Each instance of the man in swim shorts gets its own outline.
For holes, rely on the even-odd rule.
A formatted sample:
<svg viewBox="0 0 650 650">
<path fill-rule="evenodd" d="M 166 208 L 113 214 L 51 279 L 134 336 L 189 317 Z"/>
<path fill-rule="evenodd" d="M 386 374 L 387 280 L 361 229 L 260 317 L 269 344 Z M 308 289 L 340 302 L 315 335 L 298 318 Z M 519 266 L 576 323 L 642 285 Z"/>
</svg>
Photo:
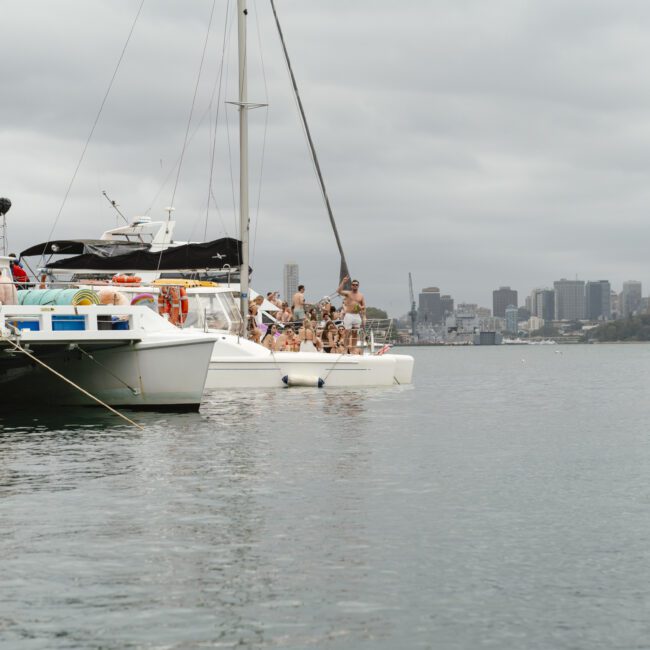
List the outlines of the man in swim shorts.
<svg viewBox="0 0 650 650">
<path fill-rule="evenodd" d="M 336 292 L 344 298 L 344 310 L 343 325 L 345 329 L 345 345 L 348 353 L 361 353 L 357 348 L 358 333 L 361 328 L 365 327 L 366 315 L 365 317 L 366 307 L 364 295 L 359 290 L 359 280 L 352 280 L 351 285 L 351 290 L 346 290 L 343 288 L 349 279 L 346 275 L 342 280 Z"/>
<path fill-rule="evenodd" d="M 293 321 L 303 321 L 305 317 L 305 288 L 302 284 L 298 286 L 298 290 L 293 296 L 292 303 Z"/>
</svg>

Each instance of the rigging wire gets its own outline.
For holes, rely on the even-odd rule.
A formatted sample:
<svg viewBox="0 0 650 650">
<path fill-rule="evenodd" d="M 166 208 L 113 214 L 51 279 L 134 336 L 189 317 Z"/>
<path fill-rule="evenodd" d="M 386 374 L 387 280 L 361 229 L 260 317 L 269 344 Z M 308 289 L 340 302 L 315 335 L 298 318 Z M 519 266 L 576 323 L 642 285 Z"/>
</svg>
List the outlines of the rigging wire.
<svg viewBox="0 0 650 650">
<path fill-rule="evenodd" d="M 170 206 L 174 206 L 174 201 L 180 177 L 184 156 L 188 142 L 188 138 L 199 86 L 204 63 L 207 46 L 216 4 L 216 0 L 213 0 L 207 29 L 194 91 L 191 107 L 180 157 L 180 161 L 178 167 L 177 174 L 173 190 Z M 168 213 L 168 223 L 169 221 L 172 213 Z"/>
<path fill-rule="evenodd" d="M 229 112 L 226 108 L 224 115 L 225 115 L 227 136 L 228 148 L 229 168 L 231 188 L 233 212 L 234 227 L 234 231 L 236 234 L 238 230 L 237 207 L 233 166 L 233 158 L 231 140 L 231 130 L 229 116 Z M 230 75 L 230 59 L 228 59 L 226 66 L 226 86 L 227 88 Z"/>
<path fill-rule="evenodd" d="M 225 231 L 225 227 L 219 206 L 213 191 L 213 179 L 217 137 L 221 102 L 224 62 L 227 43 L 230 0 L 228 0 L 226 7 L 226 14 L 224 24 L 224 32 L 223 36 L 221 58 L 218 81 L 217 106 L 216 114 L 214 122 L 214 128 L 211 153 L 210 169 L 208 187 L 208 193 L 205 218 L 203 241 L 207 240 L 207 235 L 210 204 L 211 197 L 214 201 L 214 205 L 220 220 Z M 213 89 L 212 100 L 214 97 L 215 88 Z"/>
<path fill-rule="evenodd" d="M 47 243 L 51 241 L 52 236 L 60 218 L 85 155 L 107 100 L 130 41 L 136 25 L 140 16 L 145 0 L 141 0 L 140 4 L 119 57 L 108 86 L 83 149 L 80 157 L 71 179 L 56 217 L 53 225 L 48 236 Z M 42 255 L 40 265 L 44 259 L 44 255 Z"/>
<path fill-rule="evenodd" d="M 251 260 L 255 260 L 257 233 L 261 200 L 262 184 L 268 128 L 269 118 L 269 97 L 267 80 L 264 62 L 263 48 L 257 8 L 257 0 L 253 0 L 253 6 L 256 19 L 256 28 L 258 39 L 258 44 L 264 89 L 265 103 L 266 105 L 264 131 L 260 163 L 259 178 L 257 201 L 255 216 L 255 223 L 253 233 L 253 243 Z"/>
<path fill-rule="evenodd" d="M 300 117 L 303 125 L 304 132 L 308 141 L 310 153 L 325 204 L 333 231 L 341 259 L 340 272 L 340 280 L 345 276 L 349 276 L 349 272 L 338 231 L 335 221 L 318 160 L 314 144 L 311 135 L 293 71 L 291 65 L 283 34 L 275 6 L 274 0 L 270 0 L 271 6 L 275 20 L 288 72 L 290 77 L 294 92 L 295 99 L 298 105 Z"/>
</svg>

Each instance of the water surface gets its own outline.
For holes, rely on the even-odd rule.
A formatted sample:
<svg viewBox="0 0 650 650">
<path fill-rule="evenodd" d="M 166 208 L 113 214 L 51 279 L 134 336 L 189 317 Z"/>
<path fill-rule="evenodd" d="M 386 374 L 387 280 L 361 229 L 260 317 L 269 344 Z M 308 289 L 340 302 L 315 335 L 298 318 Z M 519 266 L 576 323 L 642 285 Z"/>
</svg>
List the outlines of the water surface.
<svg viewBox="0 0 650 650">
<path fill-rule="evenodd" d="M 9 648 L 505 648 L 650 648 L 650 401 L 650 345 L 572 346 L 417 349 L 415 387 L 358 390 L 304 389 L 210 393 L 198 415 L 128 413 L 145 426 L 144 432 L 131 429 L 112 416 L 93 409 L 0 414 L 0 645 Z"/>
</svg>

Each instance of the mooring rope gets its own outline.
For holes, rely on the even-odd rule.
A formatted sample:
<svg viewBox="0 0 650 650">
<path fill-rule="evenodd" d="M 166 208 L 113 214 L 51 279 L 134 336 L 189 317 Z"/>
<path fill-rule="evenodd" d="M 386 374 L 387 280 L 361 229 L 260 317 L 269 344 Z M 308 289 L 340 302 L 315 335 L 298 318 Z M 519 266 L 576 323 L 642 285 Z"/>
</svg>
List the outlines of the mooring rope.
<svg viewBox="0 0 650 650">
<path fill-rule="evenodd" d="M 87 391 L 48 365 L 17 343 L 4 335 L 1 339 L 6 341 L 15 349 L 21 352 L 46 369 L 73 387 L 111 412 L 124 420 L 133 426 L 144 431 L 144 427 L 138 424 L 121 413 Z"/>
</svg>

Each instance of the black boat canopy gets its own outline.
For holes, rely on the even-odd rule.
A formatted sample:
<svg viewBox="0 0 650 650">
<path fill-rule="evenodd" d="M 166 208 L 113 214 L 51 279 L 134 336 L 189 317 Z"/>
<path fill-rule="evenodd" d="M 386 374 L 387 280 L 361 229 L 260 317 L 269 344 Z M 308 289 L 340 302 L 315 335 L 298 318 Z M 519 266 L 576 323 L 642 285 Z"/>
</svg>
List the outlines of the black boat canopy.
<svg viewBox="0 0 650 650">
<path fill-rule="evenodd" d="M 141 242 L 129 242 L 110 240 L 80 239 L 76 240 L 59 240 L 51 241 L 35 245 L 21 252 L 20 257 L 26 257 L 38 255 L 70 255 L 91 254 L 103 257 L 107 257 L 124 254 L 138 250 L 146 250 L 150 248 L 150 244 Z"/>
<path fill-rule="evenodd" d="M 162 251 L 151 252 L 145 249 L 109 257 L 90 253 L 53 261 L 46 265 L 47 269 L 109 271 L 151 271 L 184 270 L 219 269 L 239 266 L 241 262 L 241 242 L 233 238 L 224 238 L 207 242 L 173 246 Z"/>
</svg>

